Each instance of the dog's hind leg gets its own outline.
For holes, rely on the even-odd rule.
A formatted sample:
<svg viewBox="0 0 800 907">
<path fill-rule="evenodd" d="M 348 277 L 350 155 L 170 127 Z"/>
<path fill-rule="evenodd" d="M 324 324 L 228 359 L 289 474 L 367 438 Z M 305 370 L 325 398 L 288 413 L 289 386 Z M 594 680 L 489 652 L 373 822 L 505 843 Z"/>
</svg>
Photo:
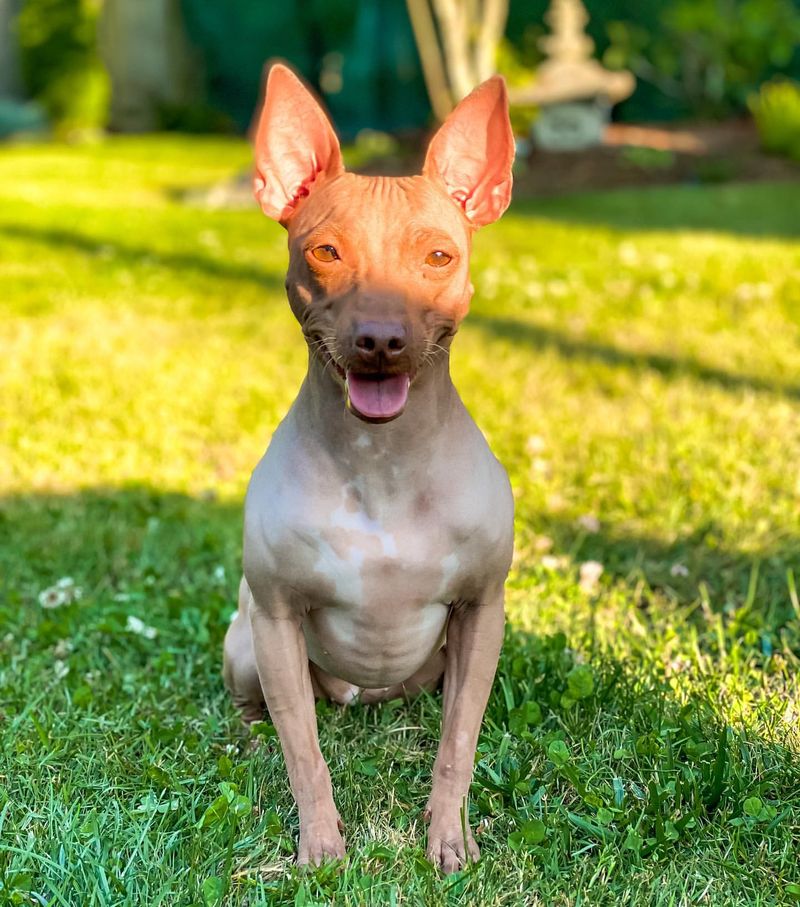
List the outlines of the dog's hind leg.
<svg viewBox="0 0 800 907">
<path fill-rule="evenodd" d="M 244 576 L 240 582 L 238 610 L 226 633 L 224 644 L 223 665 L 223 678 L 234 704 L 240 711 L 242 719 L 246 724 L 265 719 L 265 705 L 256 665 L 249 611 L 251 593 Z"/>
</svg>

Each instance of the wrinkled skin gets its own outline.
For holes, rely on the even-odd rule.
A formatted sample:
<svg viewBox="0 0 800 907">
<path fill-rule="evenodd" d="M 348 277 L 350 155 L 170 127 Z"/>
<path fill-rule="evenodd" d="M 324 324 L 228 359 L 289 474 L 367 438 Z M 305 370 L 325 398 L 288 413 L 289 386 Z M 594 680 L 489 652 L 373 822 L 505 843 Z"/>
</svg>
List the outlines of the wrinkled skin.
<svg viewBox="0 0 800 907">
<path fill-rule="evenodd" d="M 417 373 L 425 359 L 433 359 L 446 350 L 468 308 L 471 292 L 468 268 L 471 235 L 464 218 L 452 203 L 442 210 L 441 191 L 422 176 L 399 178 L 366 177 L 345 173 L 328 182 L 324 194 L 313 194 L 290 224 L 290 265 L 287 277 L 287 289 L 291 306 L 310 344 L 319 343 L 323 360 L 326 350 L 342 371 L 359 364 L 359 352 L 354 343 L 356 326 L 365 323 L 394 323 L 406 328 L 406 348 L 389 363 L 387 371 Z M 331 262 L 318 261 L 310 250 L 323 245 L 335 246 L 340 258 Z M 445 252 L 452 260 L 442 267 L 425 266 L 425 257 L 433 250 Z M 352 199 L 355 194 L 365 202 L 357 219 L 352 218 Z M 385 218 L 386 209 L 392 210 L 397 217 Z M 332 369 L 333 375 L 342 377 L 338 369 Z"/>
<path fill-rule="evenodd" d="M 502 214 L 510 194 L 511 141 L 502 83 L 492 79 L 463 102 L 432 143 L 423 176 L 378 179 L 345 173 L 331 128 L 300 82 L 282 66 L 273 68 L 257 141 L 256 193 L 266 213 L 285 224 L 289 237 L 288 299 L 309 346 L 309 372 L 294 403 L 253 474 L 245 505 L 244 568 L 238 611 L 225 639 L 223 676 L 246 722 L 261 719 L 265 702 L 278 732 L 300 820 L 298 863 L 317 863 L 344 855 L 343 829 L 317 735 L 314 700 L 377 702 L 443 686 L 443 725 L 427 808 L 429 859 L 448 873 L 479 857 L 471 831 L 462 822 L 479 729 L 495 672 L 503 634 L 503 587 L 513 548 L 513 502 L 507 477 L 458 397 L 449 374 L 449 348 L 472 295 L 468 269 L 472 231 Z M 476 134 L 486 147 L 475 156 Z"/>
</svg>

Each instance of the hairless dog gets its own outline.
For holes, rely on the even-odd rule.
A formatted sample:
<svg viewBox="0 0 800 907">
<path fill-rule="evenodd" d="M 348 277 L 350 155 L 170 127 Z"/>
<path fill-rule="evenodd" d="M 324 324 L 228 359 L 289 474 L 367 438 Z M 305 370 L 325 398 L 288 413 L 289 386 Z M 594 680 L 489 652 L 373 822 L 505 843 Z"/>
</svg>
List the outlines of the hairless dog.
<svg viewBox="0 0 800 907">
<path fill-rule="evenodd" d="M 480 855 L 468 824 L 462 822 L 479 730 L 496 669 L 504 628 L 504 587 L 513 549 L 513 501 L 507 476 L 458 396 L 449 372 L 449 347 L 472 297 L 468 265 L 473 231 L 498 219 L 510 203 L 514 146 L 503 79 L 493 76 L 459 104 L 430 142 L 421 176 L 391 178 L 346 173 L 336 135 L 319 105 L 290 69 L 276 64 L 271 69 L 256 138 L 255 194 L 264 212 L 288 230 L 289 266 L 285 289 L 309 348 L 308 371 L 298 395 L 253 474 L 245 503 L 244 568 L 237 613 L 224 640 L 224 678 L 245 722 L 261 719 L 265 702 L 280 739 L 300 822 L 298 863 L 316 863 L 344 855 L 343 827 L 318 739 L 314 700 L 324 696 L 338 703 L 377 702 L 443 686 L 443 722 L 426 811 L 429 860 L 450 873 Z"/>
</svg>

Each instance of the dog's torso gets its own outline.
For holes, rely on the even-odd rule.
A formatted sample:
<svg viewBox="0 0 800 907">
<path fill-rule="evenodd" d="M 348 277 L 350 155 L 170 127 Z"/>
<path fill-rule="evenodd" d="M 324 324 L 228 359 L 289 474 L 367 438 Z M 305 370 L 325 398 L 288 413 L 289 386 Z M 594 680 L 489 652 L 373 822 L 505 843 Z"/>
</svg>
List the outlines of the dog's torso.
<svg viewBox="0 0 800 907">
<path fill-rule="evenodd" d="M 254 474 L 247 494 L 245 528 L 245 575 L 252 588 L 269 588 L 270 595 L 261 597 L 301 618 L 310 660 L 330 674 L 363 688 L 378 688 L 401 682 L 416 672 L 443 643 L 451 606 L 476 600 L 492 575 L 506 575 L 513 539 L 513 503 L 506 475 L 453 390 L 453 410 L 440 433 L 420 438 L 415 450 L 394 447 L 391 430 L 354 423 L 336 439 L 335 450 L 303 431 L 304 392 L 277 431 Z"/>
</svg>

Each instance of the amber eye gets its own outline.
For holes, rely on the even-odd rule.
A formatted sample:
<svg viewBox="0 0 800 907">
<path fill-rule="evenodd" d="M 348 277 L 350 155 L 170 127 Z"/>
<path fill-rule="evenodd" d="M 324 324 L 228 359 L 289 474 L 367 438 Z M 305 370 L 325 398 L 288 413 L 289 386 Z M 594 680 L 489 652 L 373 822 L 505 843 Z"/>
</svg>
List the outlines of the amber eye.
<svg viewBox="0 0 800 907">
<path fill-rule="evenodd" d="M 452 261 L 452 256 L 440 250 L 436 250 L 428 254 L 425 260 L 426 264 L 438 268 L 443 267 Z"/>
<path fill-rule="evenodd" d="M 317 260 L 325 262 L 331 262 L 340 258 L 335 247 L 329 244 L 323 244 L 312 249 L 312 254 Z"/>
</svg>

